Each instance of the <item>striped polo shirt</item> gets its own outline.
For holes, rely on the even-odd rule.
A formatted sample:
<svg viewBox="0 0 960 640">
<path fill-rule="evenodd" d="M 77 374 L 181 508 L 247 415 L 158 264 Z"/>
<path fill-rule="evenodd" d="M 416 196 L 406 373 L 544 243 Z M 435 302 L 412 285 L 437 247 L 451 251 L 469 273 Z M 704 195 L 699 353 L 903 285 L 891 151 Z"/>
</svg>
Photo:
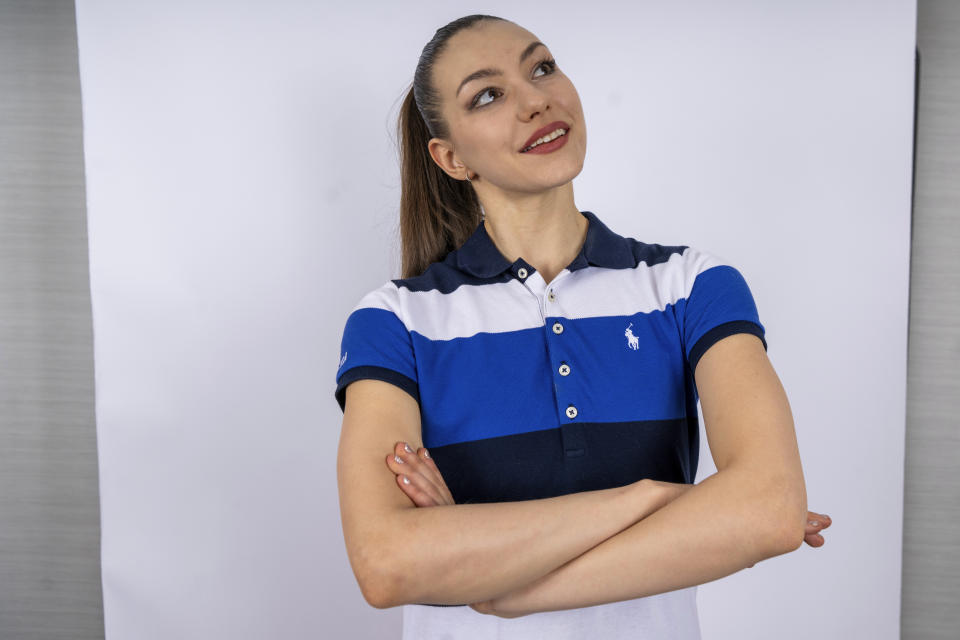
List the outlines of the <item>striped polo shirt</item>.
<svg viewBox="0 0 960 640">
<path fill-rule="evenodd" d="M 522 256 L 511 262 L 497 249 L 481 220 L 469 239 L 416 277 L 391 280 L 364 295 L 346 318 L 334 395 L 343 410 L 347 384 L 368 377 L 394 384 L 418 400 L 423 438 L 456 503 L 520 501 L 621 486 L 646 478 L 681 483 L 695 482 L 699 449 L 698 395 L 692 373 L 700 357 L 715 342 L 734 333 L 753 333 L 767 346 L 752 293 L 738 269 L 715 255 L 689 246 L 650 244 L 614 233 L 591 211 L 582 211 L 589 224 L 579 255 L 548 284 Z M 479 613 L 465 605 L 404 604 L 404 638 L 618 638 L 699 639 L 695 586 L 648 597 L 571 610 L 543 612 L 509 620 Z"/>
</svg>

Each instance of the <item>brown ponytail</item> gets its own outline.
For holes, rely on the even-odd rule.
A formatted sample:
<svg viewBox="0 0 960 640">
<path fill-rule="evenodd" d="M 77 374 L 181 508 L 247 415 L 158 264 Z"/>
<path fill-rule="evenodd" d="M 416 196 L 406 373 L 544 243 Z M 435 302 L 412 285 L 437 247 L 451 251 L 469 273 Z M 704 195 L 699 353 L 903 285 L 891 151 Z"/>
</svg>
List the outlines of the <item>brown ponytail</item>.
<svg viewBox="0 0 960 640">
<path fill-rule="evenodd" d="M 431 263 L 442 259 L 450 251 L 459 247 L 479 225 L 482 213 L 476 193 L 468 181 L 453 179 L 434 162 L 426 145 L 432 137 L 449 139 L 449 129 L 441 114 L 441 102 L 432 80 L 433 67 L 451 35 L 482 20 L 504 20 L 495 16 L 475 14 L 457 19 L 438 29 L 421 53 L 413 80 L 402 105 L 398 120 L 398 136 L 400 140 L 401 190 L 400 211 L 401 277 L 408 278 L 422 274 Z"/>
</svg>

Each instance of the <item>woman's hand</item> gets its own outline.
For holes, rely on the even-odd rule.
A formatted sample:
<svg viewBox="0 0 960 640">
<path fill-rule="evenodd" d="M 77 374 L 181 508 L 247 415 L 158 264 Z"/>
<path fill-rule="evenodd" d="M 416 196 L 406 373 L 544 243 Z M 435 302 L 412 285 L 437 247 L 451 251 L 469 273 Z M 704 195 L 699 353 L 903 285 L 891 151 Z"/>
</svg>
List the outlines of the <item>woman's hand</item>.
<svg viewBox="0 0 960 640">
<path fill-rule="evenodd" d="M 819 532 L 828 527 L 832 522 L 831 518 L 827 515 L 814 512 L 808 510 L 806 530 L 804 541 L 809 545 L 813 547 L 819 547 L 825 544 L 825 540 Z"/>
<path fill-rule="evenodd" d="M 414 453 L 406 442 L 397 442 L 392 453 L 385 458 L 389 469 L 395 473 L 398 486 L 414 503 L 417 507 L 425 507 L 456 504 L 435 462 L 429 456 L 427 449 L 422 447 Z"/>
<path fill-rule="evenodd" d="M 415 454 L 406 442 L 396 442 L 393 452 L 386 457 L 386 463 L 389 469 L 395 473 L 398 486 L 414 503 L 417 507 L 425 507 L 456 504 L 438 468 L 426 449 L 422 447 L 417 449 Z M 477 612 L 507 618 L 519 617 L 526 612 L 501 610 L 497 608 L 497 600 L 493 599 L 468 605 Z M 410 481 L 405 483 L 404 477 Z"/>
</svg>

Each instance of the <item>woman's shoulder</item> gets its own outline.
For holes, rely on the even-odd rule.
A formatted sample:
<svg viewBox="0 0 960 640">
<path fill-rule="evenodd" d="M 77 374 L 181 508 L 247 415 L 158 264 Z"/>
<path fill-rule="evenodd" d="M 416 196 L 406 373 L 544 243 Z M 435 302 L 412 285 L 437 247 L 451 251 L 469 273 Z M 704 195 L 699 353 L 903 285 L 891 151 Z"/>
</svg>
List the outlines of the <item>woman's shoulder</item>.
<svg viewBox="0 0 960 640">
<path fill-rule="evenodd" d="M 351 310 L 353 312 L 361 309 L 374 308 L 397 312 L 399 309 L 399 289 L 394 280 L 388 280 L 372 288 L 363 292 Z"/>
<path fill-rule="evenodd" d="M 365 308 L 377 308 L 392 311 L 402 319 L 413 301 L 420 299 L 420 294 L 442 293 L 449 293 L 464 283 L 464 275 L 448 265 L 446 261 L 432 262 L 422 274 L 408 277 L 391 278 L 364 292 L 354 306 L 353 310 Z"/>
<path fill-rule="evenodd" d="M 632 252 L 639 267 L 656 267 L 662 265 L 661 271 L 690 273 L 694 275 L 714 266 L 731 264 L 725 257 L 711 250 L 698 245 L 660 242 L 646 242 L 633 237 L 625 237 L 624 239 Z"/>
</svg>

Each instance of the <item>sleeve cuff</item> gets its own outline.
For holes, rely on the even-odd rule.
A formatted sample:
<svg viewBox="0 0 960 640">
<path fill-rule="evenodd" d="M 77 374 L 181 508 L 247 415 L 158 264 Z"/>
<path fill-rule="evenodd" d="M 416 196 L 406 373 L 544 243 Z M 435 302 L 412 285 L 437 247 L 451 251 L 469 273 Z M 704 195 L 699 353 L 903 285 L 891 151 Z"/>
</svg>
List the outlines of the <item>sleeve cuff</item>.
<svg viewBox="0 0 960 640">
<path fill-rule="evenodd" d="M 695 371 L 697 363 L 708 348 L 721 339 L 737 333 L 747 333 L 755 335 L 761 339 L 765 352 L 767 348 L 767 343 L 764 336 L 764 329 L 752 321 L 738 320 L 724 323 L 712 328 L 699 338 L 689 353 L 688 360 L 691 372 Z"/>
<path fill-rule="evenodd" d="M 407 392 L 420 404 L 418 383 L 407 376 L 389 368 L 370 365 L 352 367 L 344 372 L 339 379 L 335 392 L 335 397 L 342 411 L 345 411 L 346 388 L 351 382 L 361 379 L 378 379 L 395 385 Z"/>
</svg>

